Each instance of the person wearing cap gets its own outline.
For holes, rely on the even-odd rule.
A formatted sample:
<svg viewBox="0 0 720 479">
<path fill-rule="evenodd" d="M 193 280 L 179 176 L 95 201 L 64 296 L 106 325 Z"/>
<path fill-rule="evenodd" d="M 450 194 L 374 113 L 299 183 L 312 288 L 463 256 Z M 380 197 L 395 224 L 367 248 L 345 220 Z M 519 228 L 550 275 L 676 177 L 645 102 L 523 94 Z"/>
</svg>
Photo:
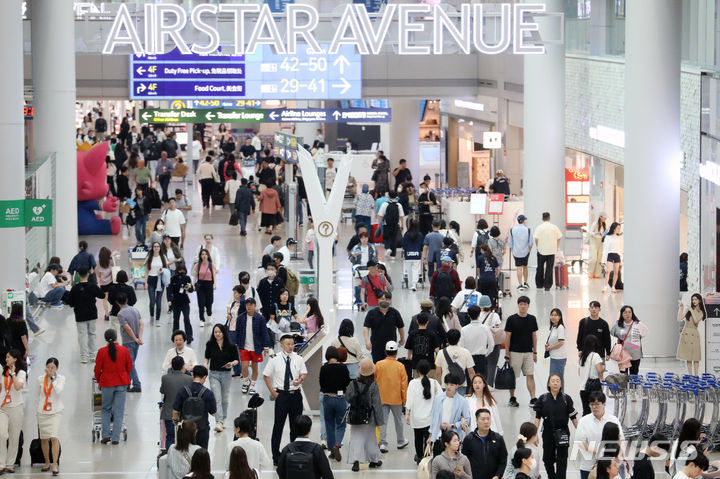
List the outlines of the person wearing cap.
<svg viewBox="0 0 720 479">
<path fill-rule="evenodd" d="M 427 329 L 435 334 L 439 339 L 441 344 L 445 344 L 446 340 L 446 332 L 441 321 L 434 312 L 434 304 L 430 299 L 425 299 L 420 302 L 420 313 L 412 316 L 410 325 L 408 329 L 408 334 L 409 334 L 418 329 L 418 317 L 420 314 L 427 313 L 429 318 Z"/>
<path fill-rule="evenodd" d="M 433 298 L 436 305 L 441 297 L 447 297 L 450 299 L 454 298 L 463 287 L 457 272 L 453 267 L 454 263 L 453 259 L 448 254 L 441 257 L 442 263 L 440 269 L 434 272 L 431 279 L 429 296 Z"/>
<path fill-rule="evenodd" d="M 288 267 L 291 259 L 292 253 L 297 251 L 297 241 L 293 238 L 288 238 L 285 245 L 279 249 L 278 253 L 280 253 L 283 255 L 282 266 Z"/>
<path fill-rule="evenodd" d="M 562 238 L 562 234 L 559 228 L 551 222 L 550 212 L 542 212 L 542 224 L 536 228 L 534 234 L 535 244 L 537 247 L 537 265 L 535 277 L 535 282 L 538 289 L 544 288 L 548 292 L 553 285 L 553 270 L 555 262 L 555 256 L 559 249 Z"/>
<path fill-rule="evenodd" d="M 358 378 L 351 381 L 345 392 L 345 400 L 349 403 L 348 422 L 351 426 L 349 443 L 347 447 L 346 457 L 347 463 L 352 464 L 352 472 L 359 472 L 359 463 L 369 463 L 370 468 L 376 468 L 382 465 L 382 454 L 379 448 L 376 433 L 376 427 L 386 424 L 382 411 L 382 406 L 378 384 L 375 380 L 376 367 L 370 359 L 363 359 L 360 364 Z M 370 413 L 366 423 L 365 418 L 356 418 L 356 413 L 361 405 L 369 406 Z"/>
<path fill-rule="evenodd" d="M 367 184 L 363 184 L 361 188 L 361 193 L 357 194 L 354 201 L 355 213 L 355 230 L 358 235 L 360 226 L 364 226 L 369 229 L 375 212 L 375 199 L 369 193 L 369 187 Z M 347 249 L 351 249 L 350 244 Z"/>
<path fill-rule="evenodd" d="M 292 334 L 284 334 L 280 340 L 282 351 L 270 359 L 263 373 L 265 383 L 275 403 L 274 414 L 274 421 L 271 439 L 271 447 L 274 465 L 280 458 L 280 444 L 286 419 L 289 418 L 290 424 L 290 440 L 294 441 L 297 436 L 295 429 L 295 418 L 301 415 L 303 410 L 303 403 L 300 388 L 308 373 L 304 359 L 294 351 L 294 339 Z"/>
<path fill-rule="evenodd" d="M 607 214 L 605 212 L 601 212 L 598 216 L 597 220 L 592 226 L 587 235 L 589 247 L 588 273 L 588 277 L 592 279 L 600 278 L 602 274 L 603 252 L 603 238 L 607 230 L 606 222 L 607 218 Z"/>
<path fill-rule="evenodd" d="M 371 351 L 371 355 L 374 362 L 378 362 L 386 357 L 385 347 L 388 341 L 397 341 L 399 332 L 399 344 L 403 345 L 405 341 L 404 321 L 398 310 L 391 306 L 392 293 L 385 291 L 380 294 L 378 307 L 370 310 L 367 314 L 364 323 L 363 331 L 366 348 Z"/>
<path fill-rule="evenodd" d="M 503 170 L 499 169 L 496 174 L 496 176 L 491 186 L 492 192 L 499 194 L 502 194 L 506 196 L 510 196 L 510 181 L 504 174 Z"/>
<path fill-rule="evenodd" d="M 380 451 L 384 453 L 388 452 L 387 431 L 387 423 L 390 412 L 393 415 L 397 438 L 397 449 L 404 449 L 409 443 L 404 434 L 404 415 L 402 409 L 407 398 L 408 377 L 404 365 L 397 360 L 398 344 L 395 340 L 386 341 L 385 350 L 386 357 L 376 363 L 375 379 L 378 384 L 382 406 L 382 415 L 384 424 L 380 426 Z"/>
<path fill-rule="evenodd" d="M 506 354 L 505 358 L 510 364 L 517 379 L 522 373 L 526 378 L 526 383 L 530 396 L 530 406 L 534 407 L 536 400 L 535 393 L 534 366 L 537 361 L 537 333 L 538 329 L 536 317 L 528 313 L 530 299 L 526 296 L 520 296 L 517 301 L 518 307 L 518 313 L 509 316 L 506 321 L 505 330 L 506 334 L 505 347 Z M 511 389 L 509 405 L 514 408 L 520 406 L 515 396 L 515 389 Z"/>
<path fill-rule="evenodd" d="M 517 217 L 518 224 L 510 230 L 508 241 L 508 245 L 511 251 L 517 270 L 517 276 L 518 282 L 517 291 L 523 291 L 529 288 L 528 282 L 528 259 L 533 246 L 533 239 L 530 228 L 526 226 L 526 216 L 521 214 Z"/>
<path fill-rule="evenodd" d="M 361 293 L 362 311 L 366 310 L 368 306 L 375 307 L 379 305 L 379 293 L 388 290 L 388 281 L 384 274 L 380 273 L 377 262 L 376 260 L 368 260 L 367 265 L 368 269 L 368 273 L 361 281 L 360 287 Z"/>
</svg>

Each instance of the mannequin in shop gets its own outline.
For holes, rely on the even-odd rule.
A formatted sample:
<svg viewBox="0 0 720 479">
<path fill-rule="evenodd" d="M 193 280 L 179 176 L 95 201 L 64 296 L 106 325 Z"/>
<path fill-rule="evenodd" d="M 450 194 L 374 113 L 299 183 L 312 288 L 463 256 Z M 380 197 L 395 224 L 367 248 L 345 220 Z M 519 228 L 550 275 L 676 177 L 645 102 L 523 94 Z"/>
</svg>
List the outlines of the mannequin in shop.
<svg viewBox="0 0 720 479">
<path fill-rule="evenodd" d="M 699 375 L 699 365 L 702 358 L 702 348 L 698 328 L 701 322 L 705 320 L 707 316 L 705 307 L 701 294 L 695 293 L 690 298 L 689 305 L 680 300 L 677 321 L 683 323 L 683 328 L 680 335 L 676 358 L 687 363 L 688 374 Z"/>
<path fill-rule="evenodd" d="M 588 273 L 588 278 L 595 279 L 602 277 L 602 254 L 603 246 L 602 239 L 607 230 L 606 222 L 607 218 L 607 214 L 605 212 L 601 212 L 598 216 L 597 221 L 592 223 L 590 231 L 588 231 L 586 240 L 589 246 Z"/>
</svg>

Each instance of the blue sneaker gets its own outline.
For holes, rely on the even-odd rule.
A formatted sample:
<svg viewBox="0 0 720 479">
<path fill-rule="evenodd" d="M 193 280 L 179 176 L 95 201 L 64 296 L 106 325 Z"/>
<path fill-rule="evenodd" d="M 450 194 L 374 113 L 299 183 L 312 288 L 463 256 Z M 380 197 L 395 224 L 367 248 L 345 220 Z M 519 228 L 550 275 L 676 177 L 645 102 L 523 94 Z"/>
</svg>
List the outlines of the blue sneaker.
<svg viewBox="0 0 720 479">
<path fill-rule="evenodd" d="M 62 309 L 64 306 L 65 305 L 61 302 L 57 302 L 52 305 L 52 307 L 58 309 Z"/>
</svg>

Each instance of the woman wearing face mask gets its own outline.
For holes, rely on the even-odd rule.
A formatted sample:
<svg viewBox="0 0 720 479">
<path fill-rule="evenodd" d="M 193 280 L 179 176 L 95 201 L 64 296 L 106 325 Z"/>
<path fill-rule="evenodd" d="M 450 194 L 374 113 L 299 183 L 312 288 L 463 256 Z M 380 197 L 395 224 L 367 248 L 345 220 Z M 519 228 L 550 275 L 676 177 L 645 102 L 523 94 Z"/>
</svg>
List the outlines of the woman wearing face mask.
<svg viewBox="0 0 720 479">
<path fill-rule="evenodd" d="M 537 466 L 537 462 L 531 449 L 525 447 L 525 442 L 521 437 L 517 443 L 511 462 L 511 464 L 516 471 L 515 479 L 530 479 L 530 474 Z"/>
<path fill-rule="evenodd" d="M 430 207 L 438 204 L 434 193 L 430 191 L 427 183 L 421 183 L 419 188 L 420 194 L 418 197 L 417 202 L 420 215 L 420 230 L 423 235 L 426 235 L 432 231 L 432 224 L 433 218 Z"/>
<path fill-rule="evenodd" d="M 441 439 L 444 446 L 444 451 L 439 455 L 434 457 L 431 464 L 430 479 L 435 479 L 439 471 L 445 470 L 453 472 L 456 479 L 472 479 L 472 475 L 470 463 L 467 457 L 460 452 L 460 442 L 458 433 L 453 430 L 449 429 L 442 432 Z"/>
<path fill-rule="evenodd" d="M 529 471 L 522 471 L 515 466 L 515 462 L 511 459 L 508 463 L 503 478 L 506 479 L 514 479 L 518 478 L 527 479 L 539 479 L 541 476 L 539 464 L 537 460 L 539 457 L 539 450 L 538 429 L 532 422 L 524 422 L 520 428 L 520 433 L 518 437 L 518 442 L 510 452 L 508 457 L 514 459 L 517 451 L 524 448 L 531 451 L 532 462 L 529 465 Z"/>
<path fill-rule="evenodd" d="M 156 243 L 156 242 L 162 245 L 163 239 L 163 235 L 165 227 L 164 221 L 162 219 L 158 219 L 155 223 L 152 233 L 150 234 L 149 241 L 150 244 Z"/>
<path fill-rule="evenodd" d="M 245 291 L 245 298 L 252 298 L 258 301 L 257 292 L 254 286 L 250 286 L 250 274 L 246 271 L 241 271 L 238 275 L 238 280 L 240 284 L 244 287 Z"/>
</svg>

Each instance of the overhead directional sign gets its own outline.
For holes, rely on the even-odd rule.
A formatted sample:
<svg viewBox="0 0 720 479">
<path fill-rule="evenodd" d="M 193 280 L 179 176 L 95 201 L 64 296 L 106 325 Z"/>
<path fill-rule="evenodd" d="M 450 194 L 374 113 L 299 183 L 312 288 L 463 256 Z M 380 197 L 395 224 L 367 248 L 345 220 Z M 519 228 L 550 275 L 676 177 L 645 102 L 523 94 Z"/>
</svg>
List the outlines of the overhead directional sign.
<svg viewBox="0 0 720 479">
<path fill-rule="evenodd" d="M 164 55 L 132 55 L 131 60 L 131 98 L 137 100 L 156 99 L 179 100 L 233 100 L 250 98 L 258 101 L 264 99 L 356 99 L 362 97 L 361 59 L 352 46 L 342 46 L 337 54 L 312 54 L 306 45 L 300 45 L 296 55 L 275 54 L 269 45 L 264 45 L 251 55 L 227 55 L 220 52 L 212 55 L 182 54 L 176 49 Z"/>
<path fill-rule="evenodd" d="M 198 108 L 194 109 L 141 109 L 140 116 L 143 123 L 297 123 L 308 122 L 331 123 L 346 123 L 350 122 L 365 123 L 382 123 L 391 121 L 391 109 L 387 108 L 376 109 L 370 108 L 360 109 L 245 109 Z"/>
</svg>

